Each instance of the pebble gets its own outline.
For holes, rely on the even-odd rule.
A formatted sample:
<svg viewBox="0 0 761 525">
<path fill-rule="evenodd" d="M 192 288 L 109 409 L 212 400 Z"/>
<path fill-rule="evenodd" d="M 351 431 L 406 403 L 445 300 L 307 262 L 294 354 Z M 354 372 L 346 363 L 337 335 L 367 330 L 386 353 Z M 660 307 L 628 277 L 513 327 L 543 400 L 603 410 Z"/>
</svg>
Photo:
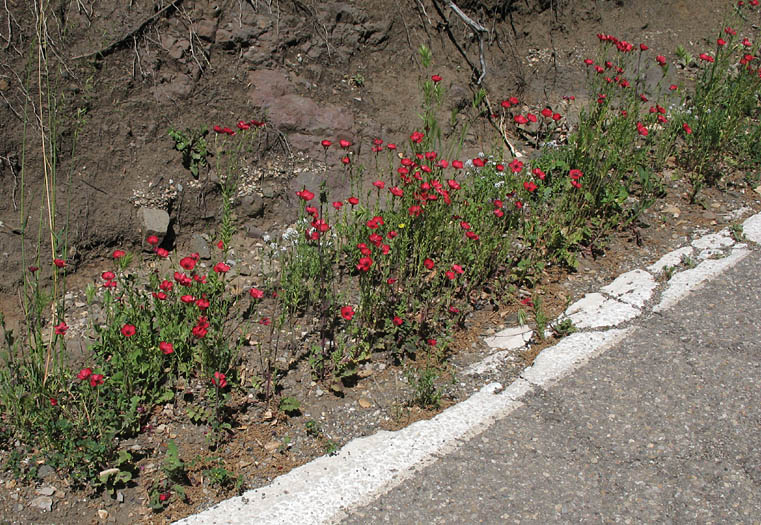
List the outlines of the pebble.
<svg viewBox="0 0 761 525">
<path fill-rule="evenodd" d="M 44 496 L 52 496 L 56 491 L 55 487 L 49 486 L 44 486 L 37 489 L 35 490 L 36 494 Z"/>
<path fill-rule="evenodd" d="M 103 509 L 99 509 L 97 512 L 98 516 L 101 520 L 105 520 L 108 518 L 109 514 L 107 510 Z"/>
<path fill-rule="evenodd" d="M 47 496 L 39 496 L 35 498 L 29 503 L 30 507 L 35 508 L 39 510 L 50 512 L 52 509 L 53 501 L 51 497 Z"/>
</svg>

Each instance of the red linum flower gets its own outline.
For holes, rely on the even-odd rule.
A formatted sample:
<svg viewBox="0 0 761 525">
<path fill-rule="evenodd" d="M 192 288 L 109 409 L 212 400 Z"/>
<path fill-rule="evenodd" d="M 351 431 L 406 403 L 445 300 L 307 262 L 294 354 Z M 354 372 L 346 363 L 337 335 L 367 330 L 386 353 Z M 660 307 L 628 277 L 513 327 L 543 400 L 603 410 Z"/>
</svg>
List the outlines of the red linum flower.
<svg viewBox="0 0 761 525">
<path fill-rule="evenodd" d="M 434 261 L 432 259 L 428 258 L 426 258 L 423 263 L 424 266 L 429 270 L 433 270 L 435 265 Z"/>
<path fill-rule="evenodd" d="M 395 326 L 401 326 L 403 323 L 404 322 L 402 318 L 398 316 L 394 316 L 394 317 L 392 321 Z"/>
<path fill-rule="evenodd" d="M 332 144 L 333 143 L 329 140 L 326 139 L 321 141 L 321 145 L 327 150 Z"/>
<path fill-rule="evenodd" d="M 306 189 L 303 189 L 295 194 L 303 200 L 307 202 L 313 199 L 315 195 L 314 193 Z"/>
<path fill-rule="evenodd" d="M 271 319 L 267 317 L 263 317 L 258 323 L 264 326 L 269 326 L 271 323 Z"/>
<path fill-rule="evenodd" d="M 352 306 L 343 306 L 340 311 L 343 318 L 348 321 L 351 321 L 353 317 L 355 314 L 354 310 Z"/>
<path fill-rule="evenodd" d="M 213 384 L 219 388 L 224 388 L 227 386 L 226 375 L 223 373 L 216 371 L 218 372 L 214 372 L 213 378 L 211 380 Z"/>
<path fill-rule="evenodd" d="M 161 258 L 165 258 L 168 257 L 169 253 L 166 249 L 160 247 L 155 249 L 155 253 Z"/>
<path fill-rule="evenodd" d="M 136 332 L 136 328 L 134 325 L 130 324 L 125 324 L 121 329 L 121 334 L 125 337 L 132 337 Z"/>
<path fill-rule="evenodd" d="M 341 148 L 345 149 L 349 148 L 352 144 L 350 141 L 343 139 L 342 139 L 338 141 Z"/>
<path fill-rule="evenodd" d="M 683 123 L 682 127 L 686 134 L 688 134 L 688 135 L 692 133 L 692 129 L 691 128 L 687 123 Z"/>
<path fill-rule="evenodd" d="M 168 355 L 173 353 L 174 349 L 172 343 L 161 341 L 159 344 L 159 348 L 162 352 L 163 354 Z"/>
<path fill-rule="evenodd" d="M 365 256 L 360 258 L 358 263 L 355 267 L 360 271 L 366 272 L 369 271 L 373 263 L 372 259 L 369 257 Z"/>
<path fill-rule="evenodd" d="M 242 120 L 237 122 L 237 127 L 242 130 L 246 130 L 250 129 L 250 125 Z"/>
<path fill-rule="evenodd" d="M 522 162 L 517 159 L 514 159 L 508 164 L 511 169 L 512 172 L 517 174 L 521 172 L 524 166 L 523 162 Z"/>
<path fill-rule="evenodd" d="M 485 162 L 480 158 L 477 157 L 477 158 L 472 159 L 472 161 L 473 165 L 480 168 L 485 166 Z"/>
<path fill-rule="evenodd" d="M 347 199 L 347 202 L 353 206 L 357 205 L 359 202 L 358 198 L 354 197 L 351 197 Z"/>
<path fill-rule="evenodd" d="M 68 326 L 63 320 L 59 324 L 54 327 L 55 333 L 57 335 L 65 335 L 69 327 Z"/>
<path fill-rule="evenodd" d="M 92 374 L 89 378 L 89 383 L 92 388 L 94 388 L 98 386 L 103 384 L 104 380 L 104 376 L 101 374 Z"/>
<path fill-rule="evenodd" d="M 101 274 L 102 279 L 106 281 L 110 281 L 116 278 L 114 272 L 110 271 L 106 271 Z"/>
<path fill-rule="evenodd" d="M 416 131 L 411 134 L 410 137 L 411 142 L 418 144 L 421 143 L 424 137 L 424 134 L 420 132 Z"/>
<path fill-rule="evenodd" d="M 78 374 L 77 373 L 77 378 L 81 381 L 83 381 L 90 377 L 92 373 L 92 369 L 88 367 L 80 370 Z"/>
<path fill-rule="evenodd" d="M 666 64 L 666 60 L 665 56 L 661 55 L 657 55 L 659 56 L 656 56 L 656 62 L 660 65 L 658 66 L 664 67 Z"/>
<path fill-rule="evenodd" d="M 146 238 L 146 241 L 148 244 L 153 246 L 158 245 L 159 241 L 158 237 L 155 235 L 151 235 Z"/>
<path fill-rule="evenodd" d="M 223 273 L 223 274 L 230 270 L 230 266 L 226 264 L 223 262 L 218 262 L 213 268 L 213 270 L 217 273 Z"/>
<path fill-rule="evenodd" d="M 372 183 L 373 185 L 374 186 L 379 189 L 383 189 L 385 186 L 385 182 L 380 180 L 377 180 Z"/>
<path fill-rule="evenodd" d="M 126 253 L 122 250 L 117 249 L 112 253 L 112 257 L 115 259 L 118 259 L 126 255 Z"/>
<path fill-rule="evenodd" d="M 65 261 L 59 258 L 57 258 L 53 260 L 53 262 L 56 267 L 61 268 L 65 267 L 66 265 Z"/>
<path fill-rule="evenodd" d="M 528 181 L 523 183 L 524 189 L 525 189 L 530 192 L 534 192 L 537 188 L 537 185 L 531 181 Z"/>
<path fill-rule="evenodd" d="M 520 125 L 524 125 L 528 123 L 528 119 L 522 115 L 519 114 L 514 116 L 514 121 L 515 123 Z"/>
<path fill-rule="evenodd" d="M 193 270 L 196 264 L 196 260 L 191 257 L 185 257 L 181 259 L 179 263 L 182 268 L 188 271 L 189 271 Z"/>
</svg>

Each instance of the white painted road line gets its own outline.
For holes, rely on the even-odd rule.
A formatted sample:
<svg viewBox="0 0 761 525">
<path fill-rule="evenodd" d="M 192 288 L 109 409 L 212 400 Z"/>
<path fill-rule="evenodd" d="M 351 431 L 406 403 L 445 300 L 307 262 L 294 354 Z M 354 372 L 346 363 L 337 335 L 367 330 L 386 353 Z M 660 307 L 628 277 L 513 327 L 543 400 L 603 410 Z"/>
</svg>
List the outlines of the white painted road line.
<svg viewBox="0 0 761 525">
<path fill-rule="evenodd" d="M 536 387 L 545 388 L 605 351 L 634 330 L 630 328 L 574 333 L 539 354 L 532 366 L 523 371 L 522 376 L 505 389 L 498 383 L 490 383 L 466 400 L 447 409 L 430 420 L 417 422 L 397 432 L 382 431 L 370 436 L 352 440 L 333 457 L 324 456 L 279 477 L 271 484 L 222 502 L 205 511 L 176 522 L 180 525 L 330 523 L 345 517 L 343 510 L 369 501 L 414 475 L 414 470 L 453 450 L 466 440 L 484 430 L 494 421 L 505 417 L 522 404 L 521 398 Z M 615 327 L 640 315 L 658 286 L 652 276 L 641 269 L 622 275 L 602 290 L 607 294 L 588 294 L 565 312 L 581 328 Z M 730 254 L 722 259 L 706 259 L 694 268 L 675 274 L 668 283 L 653 311 L 658 312 L 671 307 L 695 289 L 734 265 L 750 253 L 745 244 L 735 244 L 726 231 L 701 237 L 689 246 L 669 253 L 647 269 L 655 275 L 668 266 L 679 266 L 684 255 L 692 256 L 695 250 L 721 250 L 722 255 L 731 246 Z M 743 222 L 744 233 L 749 240 L 761 244 L 761 213 Z M 493 343 L 504 343 L 495 339 L 502 334 L 523 340 L 525 328 L 518 334 L 508 329 L 495 337 Z"/>
</svg>

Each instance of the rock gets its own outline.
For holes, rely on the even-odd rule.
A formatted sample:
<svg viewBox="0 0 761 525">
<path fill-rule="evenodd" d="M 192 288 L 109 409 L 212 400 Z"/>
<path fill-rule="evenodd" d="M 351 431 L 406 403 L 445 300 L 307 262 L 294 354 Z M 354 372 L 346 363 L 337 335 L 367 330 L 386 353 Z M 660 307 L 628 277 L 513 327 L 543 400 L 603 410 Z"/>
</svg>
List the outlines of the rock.
<svg viewBox="0 0 761 525">
<path fill-rule="evenodd" d="M 169 224 L 169 214 L 164 210 L 153 208 L 142 207 L 140 211 L 144 236 L 155 235 L 159 238 L 160 243 L 162 242 L 167 233 Z"/>
<path fill-rule="evenodd" d="M 358 401 L 359 406 L 362 408 L 366 409 L 371 407 L 372 403 L 368 400 L 364 398 L 360 398 Z"/>
<path fill-rule="evenodd" d="M 116 495 L 116 499 L 118 503 L 123 503 L 125 499 L 124 494 L 122 491 L 118 491 Z"/>
<path fill-rule="evenodd" d="M 217 29 L 217 20 L 207 19 L 200 21 L 196 26 L 196 33 L 200 38 L 209 42 L 214 42 Z"/>
<path fill-rule="evenodd" d="M 251 225 L 248 225 L 246 229 L 246 236 L 250 238 L 263 239 L 266 232 L 258 228 Z"/>
<path fill-rule="evenodd" d="M 206 260 L 210 260 L 211 258 L 210 249 L 208 243 L 201 234 L 197 233 L 193 233 L 191 240 L 191 251 L 194 253 L 198 253 L 201 259 Z"/>
<path fill-rule="evenodd" d="M 103 509 L 99 509 L 97 512 L 98 516 L 101 520 L 105 520 L 108 518 L 109 514 L 107 510 Z"/>
<path fill-rule="evenodd" d="M 35 508 L 39 510 L 50 512 L 52 509 L 53 501 L 51 497 L 47 496 L 39 496 L 33 499 L 29 504 L 31 508 Z"/>
<path fill-rule="evenodd" d="M 55 487 L 49 486 L 44 486 L 35 490 L 35 493 L 39 495 L 46 496 L 52 496 L 56 491 Z"/>
<path fill-rule="evenodd" d="M 243 208 L 243 212 L 249 217 L 259 217 L 263 215 L 264 211 L 264 200 L 256 194 L 245 195 L 241 200 L 241 207 Z"/>
<path fill-rule="evenodd" d="M 45 464 L 43 464 L 38 468 L 37 472 L 37 476 L 42 479 L 47 478 L 47 477 L 55 474 L 55 469 L 49 465 Z"/>
<path fill-rule="evenodd" d="M 276 440 L 272 440 L 265 444 L 264 447 L 268 452 L 272 452 L 278 449 L 281 445 L 280 441 Z"/>
<path fill-rule="evenodd" d="M 673 205 L 667 205 L 662 209 L 662 213 L 670 215 L 674 218 L 678 218 L 681 214 L 681 210 L 677 207 Z"/>
</svg>

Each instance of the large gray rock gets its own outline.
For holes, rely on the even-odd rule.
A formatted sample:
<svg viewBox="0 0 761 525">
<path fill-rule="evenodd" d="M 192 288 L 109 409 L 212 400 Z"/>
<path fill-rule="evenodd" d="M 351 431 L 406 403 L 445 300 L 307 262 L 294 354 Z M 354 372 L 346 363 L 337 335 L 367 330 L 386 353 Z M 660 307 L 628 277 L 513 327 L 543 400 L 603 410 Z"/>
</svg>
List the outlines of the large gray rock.
<svg viewBox="0 0 761 525">
<path fill-rule="evenodd" d="M 193 233 L 191 240 L 191 252 L 199 254 L 200 258 L 204 260 L 208 260 L 211 258 L 210 249 L 207 241 L 202 235 L 198 233 Z"/>
<path fill-rule="evenodd" d="M 51 497 L 47 496 L 38 496 L 29 502 L 30 507 L 40 510 L 50 512 L 52 509 L 53 501 Z"/>
<path fill-rule="evenodd" d="M 140 213 L 144 235 L 146 237 L 150 235 L 156 235 L 159 239 L 160 242 L 162 242 L 167 233 L 169 224 L 169 214 L 164 210 L 154 208 L 142 207 Z"/>
</svg>

